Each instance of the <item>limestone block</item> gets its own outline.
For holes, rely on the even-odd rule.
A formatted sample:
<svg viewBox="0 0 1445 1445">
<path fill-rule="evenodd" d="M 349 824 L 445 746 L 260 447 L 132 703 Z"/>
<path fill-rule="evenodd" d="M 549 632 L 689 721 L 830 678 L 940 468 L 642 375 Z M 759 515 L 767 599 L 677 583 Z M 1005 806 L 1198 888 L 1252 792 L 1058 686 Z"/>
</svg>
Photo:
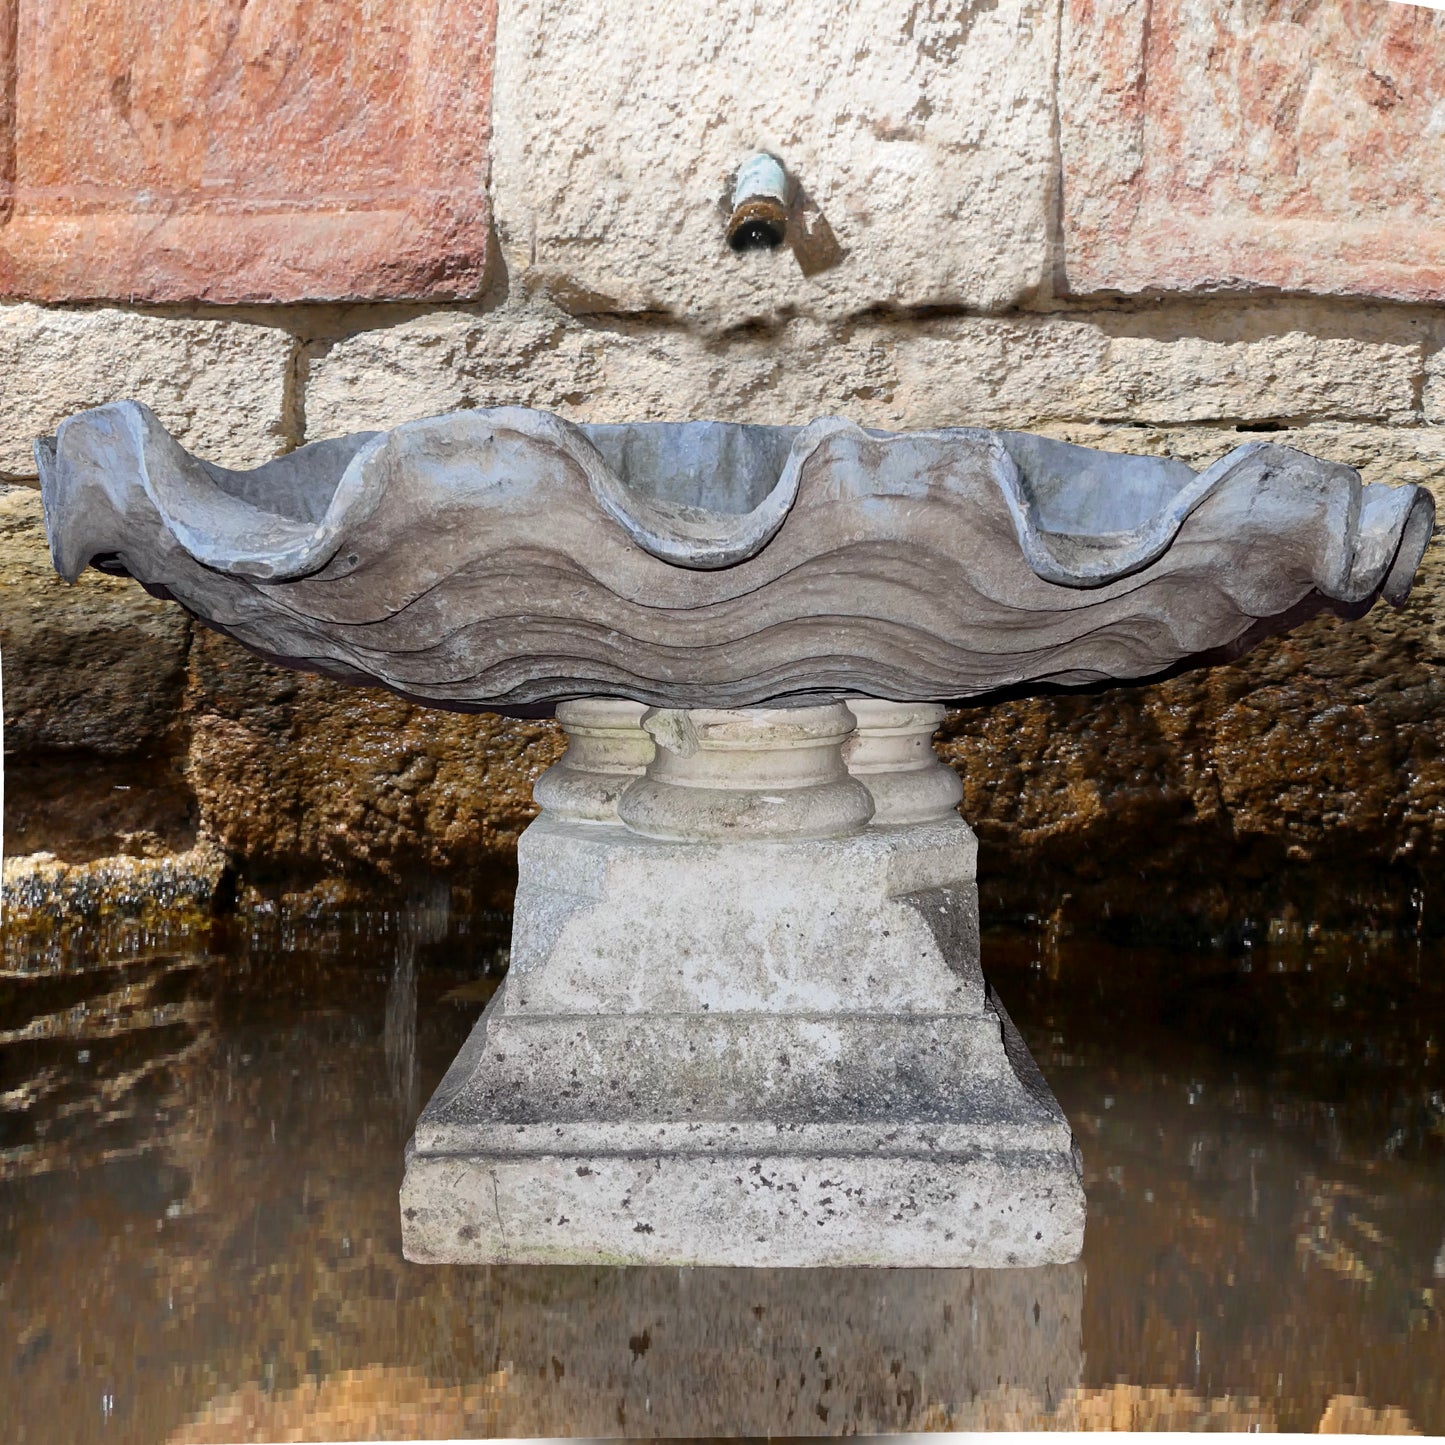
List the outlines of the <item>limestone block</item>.
<svg viewBox="0 0 1445 1445">
<path fill-rule="evenodd" d="M 1054 316 L 869 322 L 838 326 L 798 317 L 767 331 L 708 338 L 686 329 L 574 319 L 542 306 L 510 306 L 488 314 L 440 313 L 346 338 L 311 359 L 305 401 L 309 439 L 392 425 L 454 409 L 516 403 L 546 409 L 580 423 L 708 417 L 729 420 L 800 424 L 829 413 L 887 429 L 964 425 L 1030 427 L 1051 420 L 1156 422 L 1414 418 L 1426 323 L 1413 317 L 1354 317 L 1347 332 L 1319 305 L 1282 303 L 1235 309 L 1178 304 L 1131 315 L 1097 312 Z"/>
<path fill-rule="evenodd" d="M 82 749 L 115 757 L 153 746 L 175 723 L 184 679 L 190 620 L 176 604 L 156 600 L 124 580 L 89 570 L 71 587 L 59 581 L 50 562 L 38 491 L 10 486 L 0 491 L 0 643 L 4 672 L 5 744 L 7 754 Z"/>
<path fill-rule="evenodd" d="M 391 426 L 458 408 L 513 403 L 546 409 L 578 422 L 701 417 L 800 424 L 833 410 L 871 421 L 880 413 L 876 402 L 859 405 L 863 391 L 891 391 L 892 362 L 870 331 L 856 344 L 824 324 L 805 319 L 787 323 L 766 336 L 740 336 L 710 342 L 691 331 L 614 319 L 604 323 L 569 317 L 552 307 L 513 305 L 487 314 L 441 313 L 351 336 L 311 359 L 306 392 L 307 439 L 339 436 L 358 429 Z"/>
<path fill-rule="evenodd" d="M 0 72 L 7 76 L 8 107 L 0 103 L 0 156 L 5 156 L 5 224 L 0 233 L 0 294 L 52 300 L 283 302 L 324 299 L 471 296 L 483 288 L 488 256 L 487 149 L 494 0 L 407 0 L 196 4 L 129 0 L 121 6 L 8 5 L 9 26 L 0 25 Z"/>
<path fill-rule="evenodd" d="M 1445 347 L 1437 341 L 1436 346 L 1431 350 L 1426 362 L 1422 393 L 1423 416 L 1426 422 L 1434 424 L 1445 422 Z"/>
<path fill-rule="evenodd" d="M 37 475 L 32 443 L 75 410 L 130 396 L 146 401 L 185 444 L 196 447 L 221 466 L 256 467 L 287 447 L 288 382 L 296 344 L 279 329 L 232 321 L 170 319 L 111 309 L 55 310 L 28 304 L 0 305 L 0 473 L 29 478 Z"/>
<path fill-rule="evenodd" d="M 1058 9 L 1046 0 L 1008 0 L 958 7 L 899 0 L 761 7 L 732 0 L 701 6 L 646 0 L 623 10 L 582 0 L 505 0 L 498 15 L 492 181 L 498 231 L 513 285 L 547 289 L 571 310 L 657 311 L 719 325 L 788 311 L 839 316 L 877 305 L 955 304 L 990 309 L 1007 306 L 1041 287 L 1051 267 L 1048 222 L 1053 182 L 1053 75 Z M 732 253 L 725 241 L 731 173 L 759 149 L 777 154 L 801 188 L 786 244 L 776 252 Z"/>
<path fill-rule="evenodd" d="M 981 973 L 973 837 L 944 789 L 916 824 L 872 826 L 872 792 L 903 764 L 943 774 L 931 752 L 916 760 L 874 731 L 854 777 L 853 716 L 842 704 L 742 710 L 652 710 L 629 723 L 615 703 L 580 701 L 569 710 L 568 805 L 594 763 L 609 784 L 617 753 L 581 724 L 653 738 L 653 756 L 619 796 L 615 820 L 546 811 L 522 834 L 509 974 L 416 1124 L 402 1190 L 403 1249 L 418 1261 L 822 1266 L 826 1264 L 988 1266 L 1072 1261 L 1083 1243 L 1082 1169 L 1066 1119 Z M 898 707 L 870 719 L 921 730 L 938 720 Z"/>
<path fill-rule="evenodd" d="M 914 418 L 909 425 L 999 424 L 1030 427 L 1047 420 L 1110 420 L 1133 423 L 1334 418 L 1405 420 L 1413 418 L 1427 329 L 1423 320 L 1360 317 L 1346 330 L 1320 306 L 1290 304 L 1237 310 L 1176 304 L 1145 312 L 1076 314 L 1056 317 L 941 322 L 926 325 L 896 347 L 895 409 Z"/>
<path fill-rule="evenodd" d="M 1445 184 L 1438 162 L 1441 93 L 1445 93 L 1445 15 L 1421 5 L 1332 0 L 1317 4 L 1262 6 L 1254 0 L 1160 0 L 1114 4 L 1065 0 L 1059 103 L 1066 286 L 1073 292 L 1213 291 L 1255 288 L 1439 302 L 1445 295 Z"/>
</svg>

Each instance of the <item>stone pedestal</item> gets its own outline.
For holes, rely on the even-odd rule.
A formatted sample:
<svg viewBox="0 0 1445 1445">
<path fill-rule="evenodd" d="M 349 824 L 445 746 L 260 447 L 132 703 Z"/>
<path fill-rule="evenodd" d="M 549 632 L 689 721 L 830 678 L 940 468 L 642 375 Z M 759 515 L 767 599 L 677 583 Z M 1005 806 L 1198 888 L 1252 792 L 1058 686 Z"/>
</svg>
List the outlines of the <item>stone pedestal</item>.
<svg viewBox="0 0 1445 1445">
<path fill-rule="evenodd" d="M 851 707 L 672 711 L 613 701 L 562 704 L 570 751 L 536 786 L 544 812 L 521 837 L 511 971 L 416 1125 L 402 1190 L 404 1249 L 414 1261 L 757 1265 L 1010 1265 L 1072 1260 L 1081 1248 L 1085 1201 L 1069 1125 L 979 969 L 974 834 L 954 813 L 959 784 L 931 753 L 941 708 L 861 700 Z"/>
</svg>

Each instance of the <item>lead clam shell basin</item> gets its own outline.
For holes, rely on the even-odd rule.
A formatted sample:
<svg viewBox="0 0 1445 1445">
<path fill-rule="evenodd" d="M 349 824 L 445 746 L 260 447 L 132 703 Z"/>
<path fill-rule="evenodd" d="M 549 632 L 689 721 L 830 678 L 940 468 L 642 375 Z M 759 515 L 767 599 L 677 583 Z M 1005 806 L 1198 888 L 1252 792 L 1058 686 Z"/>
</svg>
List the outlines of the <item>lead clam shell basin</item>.
<svg viewBox="0 0 1445 1445">
<path fill-rule="evenodd" d="M 668 708 L 732 708 L 869 695 L 899 700 L 965 700 L 1028 684 L 1085 685 L 1150 676 L 1197 657 L 1233 652 L 1323 606 L 1357 614 L 1380 597 L 1403 604 L 1431 532 L 1435 504 L 1420 486 L 1363 485 L 1356 471 L 1269 442 L 1240 445 L 1200 473 L 1174 460 L 1112 454 L 1026 434 L 965 427 L 889 434 L 828 417 L 799 428 L 698 421 L 577 426 L 546 412 L 515 407 L 468 410 L 310 444 L 248 472 L 229 470 L 189 455 L 143 404 L 125 400 L 74 415 L 36 445 L 50 548 L 57 571 L 73 581 L 87 565 L 129 576 L 270 660 L 448 709 L 547 714 L 562 699 L 608 695 Z"/>
</svg>

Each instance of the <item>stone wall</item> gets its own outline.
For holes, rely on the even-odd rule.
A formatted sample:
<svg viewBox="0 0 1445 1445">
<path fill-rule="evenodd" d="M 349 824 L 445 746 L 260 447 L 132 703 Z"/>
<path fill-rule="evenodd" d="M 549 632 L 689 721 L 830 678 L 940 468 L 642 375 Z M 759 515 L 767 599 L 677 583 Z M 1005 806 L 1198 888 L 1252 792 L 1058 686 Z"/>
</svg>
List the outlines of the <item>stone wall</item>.
<svg viewBox="0 0 1445 1445">
<path fill-rule="evenodd" d="M 690 417 L 798 423 L 832 412 L 887 429 L 971 423 L 1034 429 L 1097 446 L 1175 456 L 1200 467 L 1258 433 L 1358 467 L 1371 480 L 1424 482 L 1445 502 L 1445 231 L 1427 95 L 1440 93 L 1445 15 L 1418 7 L 1329 0 L 1283 6 L 1155 0 L 1149 27 L 1128 0 L 1013 0 L 943 7 L 917 0 L 788 7 L 772 20 L 739 3 L 645 4 L 623 24 L 598 0 L 502 0 L 493 38 L 486 5 L 446 0 L 492 68 L 466 90 L 453 52 L 407 30 L 391 131 L 353 117 L 355 192 L 307 212 L 305 264 L 269 243 L 234 255 L 220 206 L 171 150 L 141 172 L 115 119 L 105 201 L 121 239 L 145 204 L 140 181 L 171 187 L 195 216 L 185 266 L 128 260 L 105 236 L 42 282 L 20 265 L 41 229 L 69 225 L 45 180 L 68 180 L 64 133 L 25 122 L 26 64 L 51 53 L 63 13 L 21 27 L 12 186 L 0 247 L 0 502 L 0 635 L 5 681 L 7 879 L 91 867 L 116 859 L 225 861 L 243 882 L 340 876 L 401 881 L 421 870 L 500 880 L 536 774 L 559 748 L 552 726 L 446 715 L 266 667 L 128 584 L 92 574 L 69 590 L 47 571 L 30 442 L 73 410 L 133 395 L 201 456 L 248 467 L 307 441 L 462 407 L 518 402 L 586 421 Z M 1227 926 L 1253 914 L 1434 919 L 1426 900 L 1445 849 L 1441 563 L 1433 548 L 1410 604 L 1348 625 L 1323 617 L 1234 665 L 1132 688 L 1008 700 L 951 717 L 943 751 L 961 770 L 994 902 L 1062 918 L 1119 913 Z M 723 238 L 729 172 L 760 146 L 781 156 L 797 186 L 787 246 L 733 254 Z M 396 269 L 353 244 L 379 154 L 411 218 Z M 287 159 L 233 202 L 262 216 L 306 200 L 305 171 Z M 295 52 L 318 73 L 294 93 L 315 111 L 345 92 L 330 31 Z M 279 101 L 226 91 L 207 124 L 243 132 Z M 481 172 L 472 150 L 428 160 L 427 126 L 491 141 Z M 216 34 L 216 65 L 270 54 L 264 36 Z M 102 46 L 76 60 L 83 89 L 121 54 Z M 445 123 L 415 97 L 431 84 L 455 101 Z M 464 226 L 465 177 L 483 175 Z"/>
</svg>

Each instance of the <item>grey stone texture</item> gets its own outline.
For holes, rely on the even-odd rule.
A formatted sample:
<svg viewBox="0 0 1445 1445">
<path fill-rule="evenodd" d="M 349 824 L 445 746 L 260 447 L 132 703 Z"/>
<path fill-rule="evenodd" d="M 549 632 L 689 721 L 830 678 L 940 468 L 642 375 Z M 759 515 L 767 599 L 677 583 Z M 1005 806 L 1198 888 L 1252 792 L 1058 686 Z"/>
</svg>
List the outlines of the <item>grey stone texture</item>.
<svg viewBox="0 0 1445 1445">
<path fill-rule="evenodd" d="M 0 304 L 0 474 L 26 479 L 36 476 L 33 442 L 73 412 L 128 396 L 149 404 L 179 441 L 222 466 L 254 467 L 279 454 L 291 444 L 290 392 L 297 347 L 286 330 L 236 320 L 176 318 L 141 314 L 117 308 L 46 308 L 24 303 Z"/>
<path fill-rule="evenodd" d="M 977 697 L 1022 684 L 1084 685 L 1141 677 L 1221 648 L 1238 652 L 1326 604 L 1349 609 L 1406 599 L 1434 520 L 1433 496 L 1419 486 L 1363 486 L 1354 470 L 1263 441 L 1243 444 L 1200 473 L 1178 462 L 1110 454 L 1028 434 L 965 429 L 885 434 L 829 417 L 795 430 L 708 422 L 581 427 L 520 407 L 462 412 L 314 444 L 252 471 L 226 471 L 189 456 L 145 407 L 129 401 L 75 415 L 37 446 L 52 554 L 60 574 L 73 579 L 96 557 L 175 600 L 262 655 L 450 709 L 545 709 L 567 697 L 620 696 L 665 707 L 742 707 L 798 696 L 858 695 L 929 700 Z"/>
</svg>

